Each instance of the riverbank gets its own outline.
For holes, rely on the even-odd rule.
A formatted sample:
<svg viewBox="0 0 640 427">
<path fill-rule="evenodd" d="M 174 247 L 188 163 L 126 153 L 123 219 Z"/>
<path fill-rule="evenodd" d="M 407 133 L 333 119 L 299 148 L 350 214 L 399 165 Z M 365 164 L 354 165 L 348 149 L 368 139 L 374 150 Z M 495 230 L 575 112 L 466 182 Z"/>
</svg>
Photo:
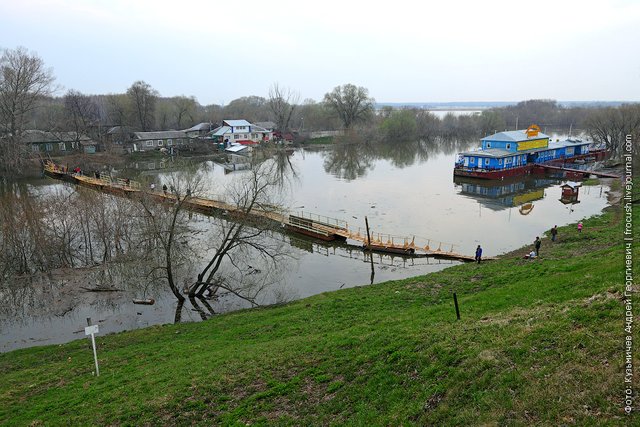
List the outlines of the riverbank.
<svg viewBox="0 0 640 427">
<path fill-rule="evenodd" d="M 582 234 L 572 225 L 560 228 L 556 244 L 544 238 L 539 258 L 531 262 L 520 257 L 531 248 L 525 247 L 490 263 L 462 265 L 420 277 L 322 294 L 282 306 L 231 313 L 201 323 L 169 325 L 97 337 L 101 376 L 94 378 L 92 353 L 87 339 L 63 345 L 24 349 L 0 355 L 0 424 L 198 424 L 271 423 L 306 425 L 353 423 L 371 425 L 410 423 L 418 425 L 537 424 L 619 424 L 630 421 L 623 412 L 624 314 L 621 273 L 623 265 L 622 212 L 618 203 L 600 215 L 585 220 Z M 457 292 L 462 318 L 457 322 L 451 293 Z"/>
</svg>

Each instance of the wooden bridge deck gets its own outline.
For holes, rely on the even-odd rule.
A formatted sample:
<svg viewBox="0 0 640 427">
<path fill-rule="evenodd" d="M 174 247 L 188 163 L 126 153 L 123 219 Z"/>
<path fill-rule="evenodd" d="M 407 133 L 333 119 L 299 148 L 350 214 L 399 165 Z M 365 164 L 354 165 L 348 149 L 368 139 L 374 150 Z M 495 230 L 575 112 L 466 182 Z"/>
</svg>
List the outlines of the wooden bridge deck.
<svg viewBox="0 0 640 427">
<path fill-rule="evenodd" d="M 583 174 L 590 175 L 594 175 L 599 177 L 614 178 L 619 178 L 621 176 L 605 172 L 589 170 L 584 170 L 569 168 L 562 166 L 558 166 L 546 164 L 536 164 L 536 166 L 551 170 L 557 170 Z"/>
<path fill-rule="evenodd" d="M 420 245 L 415 243 L 416 237 L 393 236 L 386 233 L 370 232 L 371 239 L 369 243 L 365 229 L 351 229 L 348 223 L 342 220 L 305 212 L 298 212 L 294 215 L 286 210 L 273 207 L 263 209 L 259 208 L 252 209 L 248 214 L 258 218 L 265 218 L 280 224 L 292 231 L 329 241 L 333 240 L 354 241 L 359 243 L 361 248 L 383 253 L 390 253 L 412 257 L 435 257 L 463 261 L 474 261 L 474 257 L 454 252 L 455 245 L 438 242 L 432 245 L 432 241 L 426 238 L 426 244 Z M 175 200 L 175 196 L 169 192 L 149 190 L 143 190 L 139 183 L 132 181 L 100 176 L 100 178 L 63 172 L 59 171 L 53 164 L 47 164 L 44 169 L 50 177 L 67 180 L 92 189 L 112 194 L 124 196 L 131 196 L 147 194 L 159 200 Z M 188 209 L 210 214 L 213 210 L 247 215 L 236 206 L 222 201 L 198 197 L 191 197 L 186 200 L 185 204 Z"/>
</svg>

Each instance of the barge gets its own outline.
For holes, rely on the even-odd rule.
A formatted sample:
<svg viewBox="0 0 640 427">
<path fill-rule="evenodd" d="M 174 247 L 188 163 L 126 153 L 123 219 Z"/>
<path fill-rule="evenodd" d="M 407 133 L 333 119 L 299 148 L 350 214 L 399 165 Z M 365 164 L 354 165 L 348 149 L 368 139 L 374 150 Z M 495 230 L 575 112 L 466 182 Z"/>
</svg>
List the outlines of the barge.
<svg viewBox="0 0 640 427">
<path fill-rule="evenodd" d="M 500 180 L 510 177 L 528 175 L 534 173 L 544 173 L 544 168 L 536 167 L 544 164 L 563 165 L 579 162 L 602 160 L 606 157 L 606 151 L 602 149 L 593 149 L 591 142 L 575 138 L 561 141 L 551 141 L 549 136 L 541 132 L 537 125 L 531 125 L 528 129 L 522 130 L 500 132 L 481 139 L 482 145 L 478 150 L 460 153 L 454 168 L 454 176 L 458 176 L 494 180 Z"/>
</svg>

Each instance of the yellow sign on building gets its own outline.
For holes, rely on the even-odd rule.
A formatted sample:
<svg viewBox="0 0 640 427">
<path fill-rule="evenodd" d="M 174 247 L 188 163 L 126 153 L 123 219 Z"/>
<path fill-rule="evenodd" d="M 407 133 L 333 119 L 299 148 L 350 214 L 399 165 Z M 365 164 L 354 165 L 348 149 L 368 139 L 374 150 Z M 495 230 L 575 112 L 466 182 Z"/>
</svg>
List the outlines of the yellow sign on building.
<svg viewBox="0 0 640 427">
<path fill-rule="evenodd" d="M 529 149 L 540 148 L 544 148 L 548 147 L 549 140 L 548 138 L 544 138 L 542 139 L 538 139 L 519 142 L 518 143 L 518 151 L 529 150 Z"/>
</svg>

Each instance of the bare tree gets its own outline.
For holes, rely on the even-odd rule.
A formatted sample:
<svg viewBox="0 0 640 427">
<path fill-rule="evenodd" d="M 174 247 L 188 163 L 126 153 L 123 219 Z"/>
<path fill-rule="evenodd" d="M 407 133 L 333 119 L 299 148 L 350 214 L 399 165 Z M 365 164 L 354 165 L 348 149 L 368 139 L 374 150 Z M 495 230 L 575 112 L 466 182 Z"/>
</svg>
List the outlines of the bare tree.
<svg viewBox="0 0 640 427">
<path fill-rule="evenodd" d="M 272 114 L 273 114 L 277 129 L 283 132 L 288 130 L 291 118 L 299 100 L 299 94 L 288 88 L 281 87 L 278 83 L 275 83 L 270 87 L 269 91 L 267 104 Z"/>
<path fill-rule="evenodd" d="M 610 151 L 612 157 L 618 159 L 622 154 L 625 141 L 627 135 L 632 135 L 632 138 L 637 138 L 640 134 L 640 104 L 628 104 L 615 108 L 609 108 L 596 110 L 590 114 L 586 122 L 587 128 L 590 135 L 594 141 L 604 144 L 605 148 Z M 638 143 L 633 146 L 635 150 L 634 154 L 638 154 Z"/>
<path fill-rule="evenodd" d="M 0 127 L 0 157 L 4 170 L 15 168 L 24 159 L 26 151 L 22 146 L 21 136 L 30 113 L 38 107 L 38 101 L 51 94 L 54 79 L 52 70 L 45 67 L 44 61 L 34 53 L 30 53 L 24 48 L 20 47 L 15 50 L 5 49 L 0 59 Z"/>
<path fill-rule="evenodd" d="M 249 122 L 264 121 L 269 120 L 269 112 L 266 106 L 267 101 L 265 98 L 256 96 L 249 96 L 247 97 L 243 97 L 233 100 L 223 108 L 223 119 L 235 118 L 238 119 L 242 118 L 248 120 Z"/>
<path fill-rule="evenodd" d="M 194 97 L 179 96 L 171 99 L 174 109 L 175 121 L 176 129 L 183 129 L 183 128 L 194 124 L 198 106 L 198 103 Z"/>
<path fill-rule="evenodd" d="M 367 88 L 361 87 L 357 87 L 352 84 L 347 84 L 335 87 L 332 92 L 325 94 L 324 99 L 324 104 L 339 117 L 345 128 L 349 128 L 354 124 L 358 122 L 364 121 L 369 118 L 373 111 L 375 99 L 369 97 Z"/>
<path fill-rule="evenodd" d="M 159 95 L 157 91 L 144 81 L 136 81 L 127 91 L 127 95 L 135 118 L 134 122 L 141 131 L 149 131 L 153 129 L 154 114 L 156 106 L 156 102 Z"/>
<path fill-rule="evenodd" d="M 161 278 L 166 281 L 178 301 L 186 300 L 178 284 L 185 283 L 183 291 L 191 297 L 202 297 L 206 292 L 213 294 L 223 290 L 253 304 L 258 304 L 256 297 L 272 280 L 271 274 L 277 270 L 278 261 L 285 255 L 282 243 L 270 237 L 270 229 L 279 225 L 267 216 L 274 210 L 272 192 L 277 179 L 274 173 L 274 162 L 265 162 L 246 173 L 230 187 L 226 202 L 232 207 L 217 218 L 210 232 L 204 238 L 198 239 L 198 232 L 190 226 L 187 209 L 193 199 L 202 193 L 202 177 L 196 174 L 173 173 L 168 178 L 167 204 L 160 209 L 151 200 L 143 201 L 143 209 L 148 225 L 148 235 L 159 244 L 162 261 L 156 269 L 162 272 Z M 185 265 L 197 258 L 202 262 L 195 277 L 179 277 L 178 271 L 188 275 Z M 207 249 L 202 257 L 202 247 L 199 251 L 192 249 L 192 245 L 204 245 Z M 259 209 L 264 215 L 254 215 Z"/>
<path fill-rule="evenodd" d="M 64 109 L 66 125 L 66 129 L 72 131 L 76 141 L 76 146 L 80 149 L 80 139 L 82 135 L 88 135 L 92 127 L 96 126 L 99 121 L 99 114 L 98 107 L 92 98 L 74 90 L 69 90 L 64 98 Z"/>
</svg>

